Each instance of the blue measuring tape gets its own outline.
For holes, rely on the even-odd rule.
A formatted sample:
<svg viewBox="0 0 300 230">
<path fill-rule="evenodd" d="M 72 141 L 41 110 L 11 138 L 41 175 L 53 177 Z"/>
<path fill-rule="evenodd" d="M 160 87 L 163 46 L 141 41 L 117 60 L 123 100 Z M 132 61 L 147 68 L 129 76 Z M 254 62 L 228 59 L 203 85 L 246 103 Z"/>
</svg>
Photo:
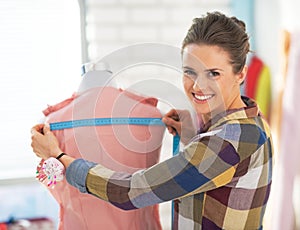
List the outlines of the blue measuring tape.
<svg viewBox="0 0 300 230">
<path fill-rule="evenodd" d="M 95 126 L 116 125 L 123 125 L 128 124 L 133 125 L 154 126 L 164 126 L 164 124 L 161 120 L 160 118 L 136 118 L 132 117 L 128 118 L 123 118 L 119 117 L 121 118 L 101 118 L 83 119 L 66 121 L 53 123 L 50 124 L 50 129 L 53 130 L 59 130 L 78 127 Z"/>
<path fill-rule="evenodd" d="M 50 123 L 50 130 L 54 131 L 79 127 L 96 126 L 117 125 L 126 125 L 128 124 L 133 125 L 154 126 L 165 126 L 165 125 L 160 118 L 150 118 L 132 117 L 128 118 L 124 117 L 119 117 L 117 118 L 100 118 L 82 119 L 66 121 Z M 173 138 L 173 155 L 177 154 L 179 151 L 180 143 L 180 139 L 179 135 L 175 135 Z"/>
</svg>

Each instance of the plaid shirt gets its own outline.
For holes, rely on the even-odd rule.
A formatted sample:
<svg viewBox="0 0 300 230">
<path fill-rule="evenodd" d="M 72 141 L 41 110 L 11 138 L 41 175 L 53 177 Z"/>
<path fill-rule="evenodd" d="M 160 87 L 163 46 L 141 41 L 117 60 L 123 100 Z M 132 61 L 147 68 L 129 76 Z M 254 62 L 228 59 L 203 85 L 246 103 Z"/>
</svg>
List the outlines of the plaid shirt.
<svg viewBox="0 0 300 230">
<path fill-rule="evenodd" d="M 270 191 L 272 171 L 272 142 L 269 127 L 261 116 L 255 103 L 249 99 L 243 98 L 248 107 L 229 111 L 211 120 L 193 140 L 177 155 L 150 168 L 130 174 L 112 171 L 100 165 L 80 159 L 75 160 L 66 170 L 66 177 L 69 183 L 78 188 L 81 192 L 90 193 L 124 210 L 136 209 L 170 200 L 175 200 L 173 229 L 201 229 L 205 230 L 222 229 L 236 230 L 247 229 L 262 229 L 263 218 Z"/>
</svg>

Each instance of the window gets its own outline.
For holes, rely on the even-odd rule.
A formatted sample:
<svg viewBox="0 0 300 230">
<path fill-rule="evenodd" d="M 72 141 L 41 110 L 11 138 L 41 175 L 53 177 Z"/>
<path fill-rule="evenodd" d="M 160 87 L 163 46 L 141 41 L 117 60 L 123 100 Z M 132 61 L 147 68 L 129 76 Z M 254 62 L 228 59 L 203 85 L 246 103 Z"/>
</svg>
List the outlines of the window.
<svg viewBox="0 0 300 230">
<path fill-rule="evenodd" d="M 0 73 L 1 129 L 0 134 L 1 146 L 0 179 L 18 178 L 35 176 L 35 168 L 39 160 L 34 154 L 30 146 L 30 130 L 32 126 L 40 121 L 43 116 L 41 111 L 49 104 L 54 104 L 72 95 L 79 83 L 80 79 L 81 58 L 80 13 L 78 1 L 74 0 L 2 0 L 0 6 L 0 60 L 1 64 Z"/>
</svg>

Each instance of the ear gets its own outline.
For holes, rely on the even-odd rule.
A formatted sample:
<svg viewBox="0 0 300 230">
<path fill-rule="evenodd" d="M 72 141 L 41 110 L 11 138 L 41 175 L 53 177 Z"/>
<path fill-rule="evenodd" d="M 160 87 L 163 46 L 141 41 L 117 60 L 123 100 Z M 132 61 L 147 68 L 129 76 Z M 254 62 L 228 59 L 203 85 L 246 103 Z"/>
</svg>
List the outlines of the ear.
<svg viewBox="0 0 300 230">
<path fill-rule="evenodd" d="M 237 74 L 237 78 L 236 80 L 239 85 L 243 83 L 246 77 L 248 69 L 248 67 L 249 66 L 245 65 L 240 73 Z"/>
</svg>

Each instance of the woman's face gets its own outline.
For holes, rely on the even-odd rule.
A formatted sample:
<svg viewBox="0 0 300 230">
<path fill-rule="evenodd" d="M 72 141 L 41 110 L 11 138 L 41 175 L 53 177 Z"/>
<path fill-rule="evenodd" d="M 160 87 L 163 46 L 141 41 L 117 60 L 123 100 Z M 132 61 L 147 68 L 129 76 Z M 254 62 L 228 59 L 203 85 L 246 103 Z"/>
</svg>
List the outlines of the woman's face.
<svg viewBox="0 0 300 230">
<path fill-rule="evenodd" d="M 244 78 L 247 70 L 246 66 L 240 74 L 234 74 L 232 66 L 230 62 L 229 54 L 221 48 L 217 46 L 200 45 L 194 44 L 185 45 L 182 58 L 183 68 L 183 75 L 184 73 L 183 81 L 185 92 L 195 109 L 198 115 L 202 115 L 208 119 L 222 111 L 234 108 L 240 108 L 244 106 L 240 96 L 240 85 Z"/>
</svg>

